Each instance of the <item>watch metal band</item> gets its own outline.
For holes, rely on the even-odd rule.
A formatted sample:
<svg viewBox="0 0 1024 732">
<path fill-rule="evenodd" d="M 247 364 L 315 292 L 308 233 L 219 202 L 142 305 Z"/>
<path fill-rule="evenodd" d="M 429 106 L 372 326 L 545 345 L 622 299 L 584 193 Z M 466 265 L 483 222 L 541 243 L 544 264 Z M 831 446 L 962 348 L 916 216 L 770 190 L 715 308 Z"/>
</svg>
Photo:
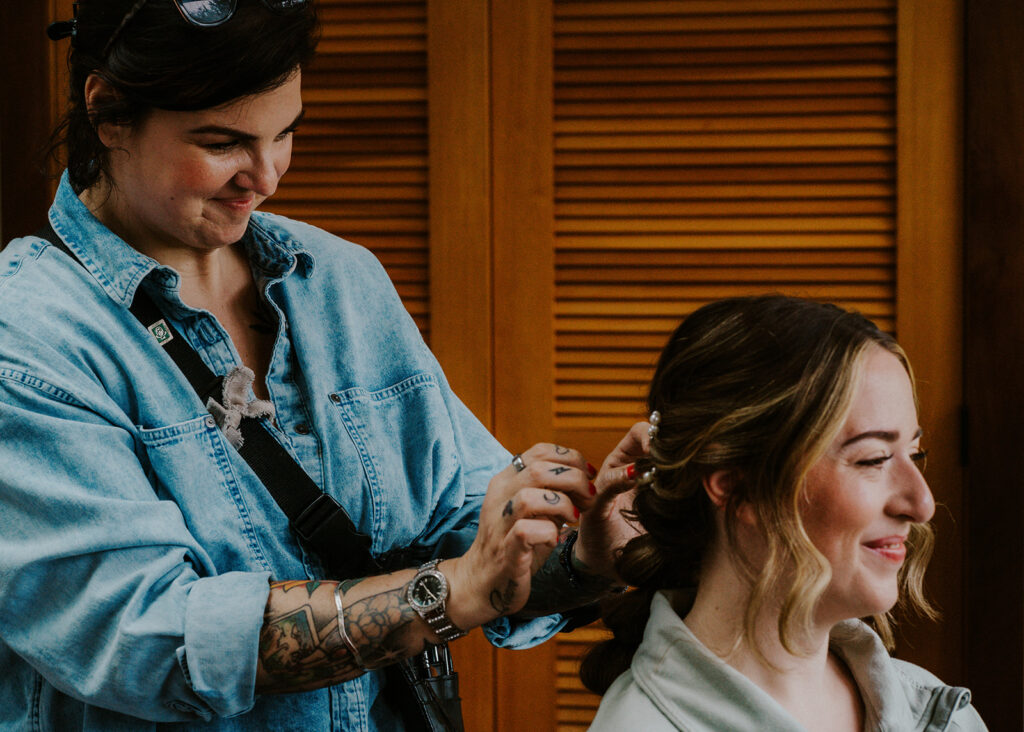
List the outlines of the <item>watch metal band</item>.
<svg viewBox="0 0 1024 732">
<path fill-rule="evenodd" d="M 420 608 L 413 600 L 411 594 L 407 595 L 407 600 L 443 643 L 447 643 L 468 634 L 456 626 L 447 615 L 446 604 L 449 592 L 447 578 L 436 567 L 441 559 L 434 559 L 423 564 L 408 586 L 411 590 L 424 575 L 436 575 L 443 584 L 444 594 L 437 606 L 429 609 Z"/>
</svg>

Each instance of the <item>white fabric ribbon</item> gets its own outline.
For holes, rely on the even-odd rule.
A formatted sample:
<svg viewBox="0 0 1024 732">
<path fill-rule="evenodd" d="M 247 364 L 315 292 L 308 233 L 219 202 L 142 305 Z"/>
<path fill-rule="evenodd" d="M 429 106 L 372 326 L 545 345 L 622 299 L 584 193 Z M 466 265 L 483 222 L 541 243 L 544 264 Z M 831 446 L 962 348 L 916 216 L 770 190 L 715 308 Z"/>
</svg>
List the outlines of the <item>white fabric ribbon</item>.
<svg viewBox="0 0 1024 732">
<path fill-rule="evenodd" d="M 248 396 L 255 379 L 255 373 L 250 369 L 241 365 L 233 368 L 224 379 L 222 402 L 219 403 L 211 397 L 206 404 L 208 410 L 227 439 L 236 449 L 241 447 L 244 441 L 240 429 L 240 423 L 243 418 L 275 417 L 275 406 L 269 401 L 257 399 L 249 399 Z"/>
</svg>

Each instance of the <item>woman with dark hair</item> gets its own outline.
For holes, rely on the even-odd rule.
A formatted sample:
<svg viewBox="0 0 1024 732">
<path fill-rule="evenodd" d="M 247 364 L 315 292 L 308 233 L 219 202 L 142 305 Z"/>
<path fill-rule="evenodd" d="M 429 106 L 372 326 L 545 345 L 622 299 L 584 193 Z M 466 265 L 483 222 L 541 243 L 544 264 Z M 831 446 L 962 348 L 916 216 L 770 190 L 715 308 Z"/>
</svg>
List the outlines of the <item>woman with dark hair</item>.
<svg viewBox="0 0 1024 732">
<path fill-rule="evenodd" d="M 893 639 L 889 612 L 898 602 L 931 618 L 935 614 L 922 594 L 922 576 L 934 542 L 929 524 L 935 505 L 920 469 L 924 461 L 911 368 L 898 343 L 859 314 L 804 300 L 775 296 L 717 302 L 697 310 L 675 330 L 661 356 L 648 394 L 653 424 L 649 458 L 637 462 L 642 474 L 631 514 L 646 533 L 630 541 L 616 561 L 618 572 L 635 590 L 608 602 L 603 616 L 615 637 L 593 648 L 580 669 L 585 685 L 604 696 L 592 730 L 688 730 L 985 730 L 965 689 L 949 687 L 921 668 L 888 657 Z"/>
<path fill-rule="evenodd" d="M 625 465 L 642 450 L 642 432 L 628 434 L 600 477 L 576 451 L 541 443 L 512 458 L 455 397 L 379 264 L 366 250 L 307 225 L 254 210 L 274 191 L 290 160 L 292 134 L 302 119 L 301 72 L 314 52 L 318 23 L 311 0 L 81 0 L 74 20 L 50 26 L 53 38 L 70 37 L 71 107 L 59 136 L 67 145 L 68 164 L 42 234 L 14 240 L 2 252 L 0 288 L 0 729 L 97 730 L 151 729 L 168 722 L 181 729 L 400 730 L 410 709 L 390 697 L 400 680 L 379 670 L 482 625 L 493 644 L 519 648 L 545 640 L 569 621 L 561 612 L 592 602 L 613 588 L 606 538 L 622 530 L 603 507 Z M 294 497 L 311 486 L 316 499 L 295 509 Z M 561 529 L 580 517 L 580 534 Z"/>
</svg>

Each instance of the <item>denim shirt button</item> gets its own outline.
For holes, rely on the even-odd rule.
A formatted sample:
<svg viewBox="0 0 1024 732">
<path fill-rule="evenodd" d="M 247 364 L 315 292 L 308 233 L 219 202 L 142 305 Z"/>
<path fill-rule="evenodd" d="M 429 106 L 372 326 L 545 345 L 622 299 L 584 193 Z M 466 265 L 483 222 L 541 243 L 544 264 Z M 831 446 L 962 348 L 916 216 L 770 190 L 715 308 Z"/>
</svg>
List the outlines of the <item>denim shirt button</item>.
<svg viewBox="0 0 1024 732">
<path fill-rule="evenodd" d="M 305 423 L 300 423 L 295 426 L 295 430 L 298 434 L 303 435 L 307 435 L 311 432 L 309 425 Z"/>
<path fill-rule="evenodd" d="M 214 418 L 212 415 L 205 418 L 205 422 L 206 426 L 210 428 L 214 427 L 216 423 Z"/>
<path fill-rule="evenodd" d="M 341 402 L 341 396 L 335 393 L 331 393 L 329 398 L 332 402 L 336 403 L 336 404 Z"/>
</svg>

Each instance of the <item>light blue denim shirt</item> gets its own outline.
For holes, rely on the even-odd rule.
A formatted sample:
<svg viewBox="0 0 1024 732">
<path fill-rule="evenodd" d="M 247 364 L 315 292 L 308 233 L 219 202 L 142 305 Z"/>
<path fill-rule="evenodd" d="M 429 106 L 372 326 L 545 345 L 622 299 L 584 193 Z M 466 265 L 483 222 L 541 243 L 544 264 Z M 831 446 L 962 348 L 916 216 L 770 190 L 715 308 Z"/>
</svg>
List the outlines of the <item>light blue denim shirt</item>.
<svg viewBox="0 0 1024 732">
<path fill-rule="evenodd" d="M 255 696 L 254 689 L 259 632 L 268 595 L 268 581 L 324 577 L 320 565 L 296 541 L 281 510 L 211 420 L 199 398 L 155 340 L 127 309 L 138 287 L 143 286 L 216 374 L 238 364 L 238 354 L 213 314 L 187 307 L 179 297 L 179 275 L 128 246 L 96 220 L 74 194 L 65 175 L 48 219 L 85 267 L 36 236 L 15 239 L 0 254 L 0 730 L 139 730 L 160 728 L 217 730 L 390 730 L 398 727 L 377 699 L 381 681 L 374 672 L 342 685 L 300 694 Z M 280 322 L 267 380 L 280 440 L 316 482 L 339 501 L 379 555 L 396 547 L 420 546 L 451 556 L 464 552 L 475 534 L 477 513 L 490 477 L 507 465 L 510 456 L 456 398 L 378 261 L 365 249 L 298 222 L 259 212 L 252 217 L 247 246 L 255 276 Z M 501 620 L 486 629 L 495 644 L 522 648 L 546 639 L 564 623 L 557 615 L 515 627 Z"/>
</svg>

